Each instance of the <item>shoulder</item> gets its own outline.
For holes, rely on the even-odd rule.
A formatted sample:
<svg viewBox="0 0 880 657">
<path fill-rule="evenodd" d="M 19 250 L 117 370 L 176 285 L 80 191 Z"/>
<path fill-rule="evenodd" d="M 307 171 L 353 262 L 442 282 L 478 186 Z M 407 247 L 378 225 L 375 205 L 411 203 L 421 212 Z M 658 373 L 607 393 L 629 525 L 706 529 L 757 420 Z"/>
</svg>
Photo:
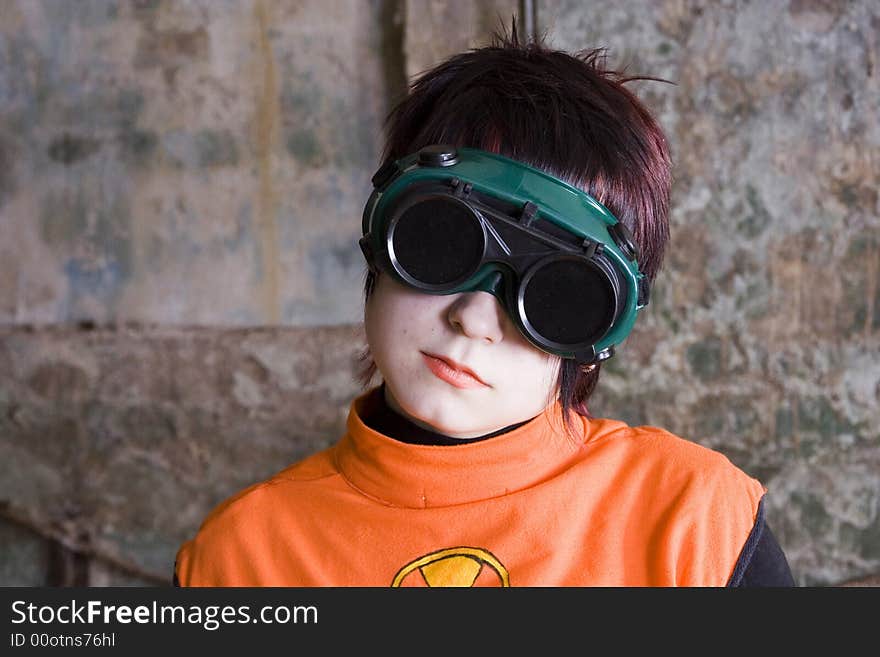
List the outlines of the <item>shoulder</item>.
<svg viewBox="0 0 880 657">
<path fill-rule="evenodd" d="M 760 483 L 737 466 L 723 453 L 677 435 L 665 429 L 650 425 L 632 426 L 620 421 L 600 418 L 587 421 L 591 430 L 584 446 L 590 451 L 610 451 L 621 461 L 621 465 L 631 467 L 643 473 L 652 472 L 669 482 L 677 481 L 695 486 L 735 486 L 744 487 L 760 493 L 764 491 Z"/>
<path fill-rule="evenodd" d="M 242 556 L 252 552 L 262 537 L 267 536 L 278 519 L 280 509 L 284 508 L 295 514 L 295 501 L 303 497 L 302 492 L 332 478 L 335 474 L 331 449 L 317 453 L 287 467 L 264 480 L 253 484 L 228 497 L 214 507 L 204 518 L 195 535 L 180 546 L 175 559 L 175 573 L 183 586 L 194 586 L 229 580 L 232 565 L 243 563 Z"/>
<path fill-rule="evenodd" d="M 737 466 L 724 454 L 655 426 L 629 426 L 621 422 L 598 420 L 597 438 L 585 442 L 585 451 L 588 461 L 591 455 L 608 472 L 609 490 L 618 504 L 616 508 L 621 517 L 638 520 L 638 529 L 652 549 L 651 557 L 658 573 L 680 585 L 723 585 L 728 581 L 740 555 L 759 518 L 761 503 L 766 489 L 759 481 Z"/>
<path fill-rule="evenodd" d="M 226 529 L 232 529 L 228 525 L 234 525 L 242 517 L 253 518 L 253 513 L 267 510 L 274 503 L 277 496 L 286 494 L 285 487 L 299 487 L 336 475 L 331 456 L 331 450 L 326 450 L 310 456 L 289 466 L 260 482 L 251 485 L 228 497 L 209 512 L 202 524 L 200 532 L 213 524 L 224 524 Z"/>
<path fill-rule="evenodd" d="M 674 506 L 681 517 L 718 516 L 723 514 L 750 529 L 757 515 L 758 505 L 766 490 L 762 483 L 732 462 L 725 454 L 681 437 L 667 430 L 654 426 L 630 426 L 617 420 L 593 419 L 588 421 L 589 433 L 584 445 L 585 458 L 598 460 L 606 470 L 613 472 L 614 486 L 647 499 L 641 504 L 661 515 Z"/>
</svg>

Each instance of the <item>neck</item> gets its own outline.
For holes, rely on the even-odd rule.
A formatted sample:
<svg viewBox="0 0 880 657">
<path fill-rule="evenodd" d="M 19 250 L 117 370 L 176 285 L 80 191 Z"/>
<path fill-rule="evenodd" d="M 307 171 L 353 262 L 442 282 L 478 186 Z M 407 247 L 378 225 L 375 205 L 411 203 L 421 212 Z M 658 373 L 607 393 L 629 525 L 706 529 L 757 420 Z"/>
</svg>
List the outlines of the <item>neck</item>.
<svg viewBox="0 0 880 657">
<path fill-rule="evenodd" d="M 430 445 L 456 445 L 473 443 L 503 434 L 520 426 L 529 420 L 513 424 L 492 432 L 480 436 L 469 438 L 454 438 L 438 432 L 428 425 L 417 423 L 406 417 L 388 402 L 386 394 L 386 387 L 384 382 L 372 393 L 363 421 L 372 429 L 389 437 L 399 441 L 411 444 Z"/>
</svg>

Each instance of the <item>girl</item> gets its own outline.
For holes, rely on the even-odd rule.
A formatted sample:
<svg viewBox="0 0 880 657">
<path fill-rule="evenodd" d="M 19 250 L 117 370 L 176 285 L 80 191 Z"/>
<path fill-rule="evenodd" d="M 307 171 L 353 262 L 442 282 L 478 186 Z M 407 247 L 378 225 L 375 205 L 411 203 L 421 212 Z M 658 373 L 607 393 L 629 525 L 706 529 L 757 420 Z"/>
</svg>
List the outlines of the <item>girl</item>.
<svg viewBox="0 0 880 657">
<path fill-rule="evenodd" d="M 344 436 L 334 445 L 227 499 L 207 517 L 197 535 L 178 550 L 175 583 L 197 586 L 787 586 L 794 584 L 785 558 L 764 519 L 762 485 L 717 453 L 658 428 L 593 417 L 586 408 L 605 359 L 612 357 L 647 301 L 667 244 L 670 161 L 666 138 L 647 110 L 624 85 L 631 79 L 604 68 L 601 50 L 568 55 L 535 42 L 520 43 L 514 23 L 511 35 L 496 35 L 490 46 L 458 54 L 421 75 L 389 116 L 386 148 L 364 213 L 361 245 L 369 267 L 365 287 L 364 393 L 352 402 Z M 368 388 L 377 372 L 382 384 Z"/>
</svg>

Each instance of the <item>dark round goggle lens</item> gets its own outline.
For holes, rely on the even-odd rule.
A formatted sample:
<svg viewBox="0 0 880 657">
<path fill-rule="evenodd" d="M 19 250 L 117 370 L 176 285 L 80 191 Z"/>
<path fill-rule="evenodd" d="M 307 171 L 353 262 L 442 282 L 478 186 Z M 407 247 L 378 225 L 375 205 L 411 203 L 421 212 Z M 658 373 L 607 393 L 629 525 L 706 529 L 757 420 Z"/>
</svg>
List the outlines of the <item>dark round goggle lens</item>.
<svg viewBox="0 0 880 657">
<path fill-rule="evenodd" d="M 439 199 L 428 199 L 412 205 L 403 212 L 395 225 L 392 240 L 394 258 L 405 273 L 417 281 L 430 285 L 441 285 L 453 283 L 472 273 L 480 263 L 484 247 L 483 229 L 475 215 L 459 204 Z"/>
<path fill-rule="evenodd" d="M 529 280 L 523 293 L 523 304 L 526 317 L 535 331 L 545 339 L 557 343 L 571 345 L 595 342 L 605 333 L 613 321 L 614 295 L 608 280 L 600 270 L 581 260 L 566 259 L 548 263 L 540 268 Z"/>
</svg>

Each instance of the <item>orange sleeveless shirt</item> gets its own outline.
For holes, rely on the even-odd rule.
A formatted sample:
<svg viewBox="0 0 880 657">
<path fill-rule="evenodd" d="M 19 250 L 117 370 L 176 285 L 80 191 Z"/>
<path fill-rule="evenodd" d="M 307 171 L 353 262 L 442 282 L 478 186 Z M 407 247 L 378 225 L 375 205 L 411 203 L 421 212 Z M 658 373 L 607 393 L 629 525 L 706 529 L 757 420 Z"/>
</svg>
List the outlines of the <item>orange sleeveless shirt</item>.
<svg viewBox="0 0 880 657">
<path fill-rule="evenodd" d="M 179 547 L 174 570 L 181 586 L 725 586 L 754 524 L 765 488 L 721 454 L 652 426 L 632 427 L 616 420 L 576 417 L 577 440 L 563 432 L 559 403 L 549 406 L 541 415 L 509 432 L 485 440 L 453 446 L 411 445 L 370 430 L 360 415 L 369 392 L 352 401 L 345 433 L 338 443 L 228 498 L 206 517 L 195 537 Z"/>
</svg>

